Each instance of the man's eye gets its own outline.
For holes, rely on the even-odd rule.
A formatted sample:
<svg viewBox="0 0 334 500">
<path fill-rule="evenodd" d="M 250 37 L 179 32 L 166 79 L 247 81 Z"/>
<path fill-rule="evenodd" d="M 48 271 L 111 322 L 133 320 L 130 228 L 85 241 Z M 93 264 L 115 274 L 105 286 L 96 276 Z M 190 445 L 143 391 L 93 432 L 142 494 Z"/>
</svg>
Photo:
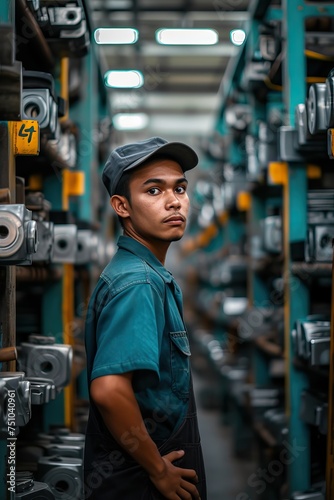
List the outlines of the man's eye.
<svg viewBox="0 0 334 500">
<path fill-rule="evenodd" d="M 159 189 L 157 188 L 150 188 L 148 191 L 149 194 L 154 195 L 158 194 L 159 193 Z"/>
<path fill-rule="evenodd" d="M 179 194 L 182 194 L 186 192 L 186 187 L 184 186 L 179 186 L 176 188 L 176 192 Z"/>
</svg>

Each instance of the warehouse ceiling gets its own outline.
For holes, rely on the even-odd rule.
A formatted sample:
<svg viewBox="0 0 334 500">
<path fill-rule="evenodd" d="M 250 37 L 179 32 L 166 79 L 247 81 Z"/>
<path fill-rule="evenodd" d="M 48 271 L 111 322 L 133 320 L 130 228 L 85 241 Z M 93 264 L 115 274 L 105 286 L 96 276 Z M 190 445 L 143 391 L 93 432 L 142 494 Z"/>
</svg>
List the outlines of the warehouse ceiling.
<svg viewBox="0 0 334 500">
<path fill-rule="evenodd" d="M 218 91 L 228 61 L 240 50 L 230 42 L 230 31 L 243 25 L 248 16 L 247 9 L 249 0 L 167 0 L 89 0 L 94 28 L 101 27 L 133 27 L 139 31 L 139 41 L 133 45 L 99 45 L 98 50 L 107 69 L 137 69 L 143 73 L 145 84 L 139 89 L 109 90 L 113 113 L 126 112 L 143 112 L 149 116 L 149 123 L 145 130 L 135 134 L 127 132 L 130 137 L 137 136 L 161 135 L 165 137 L 175 139 L 181 137 L 190 141 L 209 135 L 213 128 L 215 113 L 219 104 Z M 178 28 L 213 28 L 219 33 L 219 43 L 211 46 L 162 46 L 155 42 L 155 31 L 161 27 Z"/>
</svg>

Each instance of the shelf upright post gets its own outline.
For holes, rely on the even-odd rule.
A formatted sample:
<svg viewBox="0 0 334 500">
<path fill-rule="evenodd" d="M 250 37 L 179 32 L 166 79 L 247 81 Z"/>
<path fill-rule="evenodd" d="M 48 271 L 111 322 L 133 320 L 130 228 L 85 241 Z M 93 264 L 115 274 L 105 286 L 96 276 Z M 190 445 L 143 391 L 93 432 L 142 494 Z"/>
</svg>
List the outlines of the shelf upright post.
<svg viewBox="0 0 334 500">
<path fill-rule="evenodd" d="M 286 381 L 286 410 L 289 420 L 289 445 L 299 451 L 287 466 L 289 491 L 290 494 L 297 490 L 301 491 L 306 490 L 310 487 L 311 468 L 310 459 L 310 438 L 308 426 L 300 420 L 299 414 L 302 390 L 308 387 L 308 378 L 306 374 L 296 369 L 293 363 L 293 349 L 291 337 L 291 332 L 296 320 L 308 314 L 309 308 L 309 293 L 305 284 L 291 273 L 291 264 L 292 260 L 291 251 L 296 243 L 306 240 L 307 222 L 307 171 L 305 163 L 289 162 L 286 166 L 286 176 L 283 188 L 284 196 L 283 203 L 284 223 L 284 294 Z M 286 116 L 286 125 L 294 126 L 294 114 L 296 105 L 306 99 L 306 65 L 304 51 L 305 34 L 303 4 L 300 0 L 283 0 L 282 4 L 283 14 L 282 22 L 285 56 L 283 68 L 283 93 Z"/>
</svg>

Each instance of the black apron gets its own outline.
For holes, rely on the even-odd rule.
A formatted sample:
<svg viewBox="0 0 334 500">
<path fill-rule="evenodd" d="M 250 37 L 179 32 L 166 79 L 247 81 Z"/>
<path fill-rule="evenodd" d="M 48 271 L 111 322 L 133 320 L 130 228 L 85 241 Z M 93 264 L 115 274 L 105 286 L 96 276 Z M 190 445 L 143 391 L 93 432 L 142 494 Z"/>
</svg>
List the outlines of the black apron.
<svg viewBox="0 0 334 500">
<path fill-rule="evenodd" d="M 146 471 L 118 446 L 114 440 L 105 443 L 106 453 L 100 457 L 93 456 L 94 469 L 85 470 L 84 480 L 85 486 L 85 500 L 163 500 L 164 498 L 150 480 Z M 191 380 L 191 386 L 188 412 L 179 429 L 165 442 L 159 447 L 160 455 L 165 455 L 172 451 L 183 449 L 186 454 L 181 458 L 172 463 L 180 468 L 194 469 L 197 473 L 199 481 L 196 485 L 202 500 L 207 500 L 205 472 L 197 420 L 196 407 Z M 87 465 L 92 463 L 89 448 L 86 444 L 85 455 L 85 461 Z M 115 450 L 115 460 L 110 462 L 110 449 Z M 118 460 L 121 455 L 123 460 Z M 105 461 L 108 455 L 108 463 Z"/>
</svg>

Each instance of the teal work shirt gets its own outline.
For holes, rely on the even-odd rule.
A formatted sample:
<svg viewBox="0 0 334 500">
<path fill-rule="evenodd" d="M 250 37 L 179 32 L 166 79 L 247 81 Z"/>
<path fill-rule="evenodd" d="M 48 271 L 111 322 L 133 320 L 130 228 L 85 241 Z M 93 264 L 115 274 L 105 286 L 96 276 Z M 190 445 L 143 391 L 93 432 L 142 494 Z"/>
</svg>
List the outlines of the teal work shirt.
<svg viewBox="0 0 334 500">
<path fill-rule="evenodd" d="M 121 236 L 118 241 L 118 250 L 110 262 L 103 271 L 92 294 L 86 315 L 85 336 L 87 363 L 88 385 L 95 378 L 107 375 L 133 372 L 133 386 L 145 425 L 153 440 L 159 444 L 168 438 L 180 425 L 186 414 L 188 406 L 190 381 L 189 344 L 182 316 L 182 294 L 172 275 L 160 262 L 147 247 L 129 237 Z M 89 429 L 89 433 L 107 432 L 102 419 L 94 403 L 90 401 L 94 418 L 89 420 L 100 429 Z"/>
</svg>

